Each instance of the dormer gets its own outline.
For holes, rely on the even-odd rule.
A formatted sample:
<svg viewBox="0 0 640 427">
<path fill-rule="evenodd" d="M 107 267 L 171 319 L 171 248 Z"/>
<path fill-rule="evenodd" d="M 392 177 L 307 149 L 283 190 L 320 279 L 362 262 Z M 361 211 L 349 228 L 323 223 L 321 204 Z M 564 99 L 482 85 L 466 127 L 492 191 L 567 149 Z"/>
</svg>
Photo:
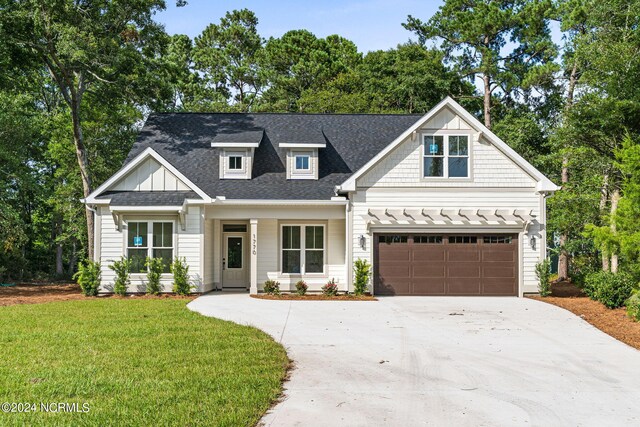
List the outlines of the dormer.
<svg viewBox="0 0 640 427">
<path fill-rule="evenodd" d="M 286 176 L 288 180 L 299 180 L 308 179 L 317 180 L 319 169 L 319 150 L 326 147 L 326 143 L 324 139 L 324 134 L 320 132 L 322 139 L 318 138 L 314 138 L 315 140 L 297 143 L 288 142 L 288 143 L 280 142 L 279 147 L 287 150 L 286 159 L 286 166 L 287 172 Z"/>
<path fill-rule="evenodd" d="M 263 137 L 264 131 L 260 130 L 253 130 L 223 133 L 217 133 L 211 145 L 212 147 L 220 149 L 219 162 L 219 179 L 251 179 L 253 162 L 255 149 L 258 147 Z"/>
</svg>

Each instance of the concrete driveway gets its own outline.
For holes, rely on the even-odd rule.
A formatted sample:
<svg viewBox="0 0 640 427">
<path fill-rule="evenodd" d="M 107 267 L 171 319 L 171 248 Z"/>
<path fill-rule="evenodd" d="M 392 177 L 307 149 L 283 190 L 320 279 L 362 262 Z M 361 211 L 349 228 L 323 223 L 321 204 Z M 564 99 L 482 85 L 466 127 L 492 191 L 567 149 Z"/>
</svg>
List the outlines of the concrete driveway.
<svg viewBox="0 0 640 427">
<path fill-rule="evenodd" d="M 268 333 L 285 346 L 296 367 L 285 387 L 286 398 L 263 418 L 263 424 L 277 426 L 464 426 L 567 426 L 640 425 L 640 352 L 617 341 L 565 310 L 529 299 L 503 298 L 463 298 L 387 297 L 376 302 L 274 301 L 254 299 L 245 294 L 212 294 L 197 298 L 188 307 L 205 315 L 255 326 Z"/>
</svg>

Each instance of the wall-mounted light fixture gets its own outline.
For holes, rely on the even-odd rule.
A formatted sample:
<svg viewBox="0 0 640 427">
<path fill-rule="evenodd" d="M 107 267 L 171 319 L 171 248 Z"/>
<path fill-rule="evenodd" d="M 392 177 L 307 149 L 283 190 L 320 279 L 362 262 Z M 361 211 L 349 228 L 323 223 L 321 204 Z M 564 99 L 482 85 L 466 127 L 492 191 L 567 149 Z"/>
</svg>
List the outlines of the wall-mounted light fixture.
<svg viewBox="0 0 640 427">
<path fill-rule="evenodd" d="M 536 248 L 536 239 L 534 235 L 533 234 L 530 238 L 530 245 L 532 250 L 535 250 Z"/>
<path fill-rule="evenodd" d="M 364 235 L 360 235 L 359 238 L 359 243 L 362 250 L 365 250 L 366 248 L 366 237 Z"/>
</svg>

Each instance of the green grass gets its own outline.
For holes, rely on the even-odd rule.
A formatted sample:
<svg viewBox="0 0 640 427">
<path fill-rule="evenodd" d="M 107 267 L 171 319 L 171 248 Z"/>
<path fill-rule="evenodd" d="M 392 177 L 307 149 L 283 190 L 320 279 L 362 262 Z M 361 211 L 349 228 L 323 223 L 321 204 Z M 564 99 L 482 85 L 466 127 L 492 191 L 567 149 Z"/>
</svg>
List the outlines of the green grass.
<svg viewBox="0 0 640 427">
<path fill-rule="evenodd" d="M 185 300 L 125 299 L 110 298 L 31 305 L 0 307 L 0 402 L 50 402 L 89 403 L 89 413 L 0 413 L 0 425 L 207 425 L 230 426 L 254 425 L 279 395 L 288 362 L 285 349 L 264 333 L 256 329 L 202 316 L 187 309 Z"/>
</svg>

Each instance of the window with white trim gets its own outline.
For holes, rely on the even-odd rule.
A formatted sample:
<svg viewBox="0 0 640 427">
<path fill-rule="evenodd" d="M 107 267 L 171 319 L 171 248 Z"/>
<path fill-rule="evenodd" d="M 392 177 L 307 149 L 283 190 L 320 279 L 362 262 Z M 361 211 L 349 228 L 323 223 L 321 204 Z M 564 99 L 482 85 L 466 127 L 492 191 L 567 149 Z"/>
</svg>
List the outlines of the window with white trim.
<svg viewBox="0 0 640 427">
<path fill-rule="evenodd" d="M 425 135 L 423 145 L 423 177 L 428 178 L 465 178 L 469 177 L 469 135 Z"/>
<path fill-rule="evenodd" d="M 295 170 L 300 171 L 308 171 L 310 168 L 310 156 L 308 155 L 295 155 L 294 161 L 295 169 Z"/>
<path fill-rule="evenodd" d="M 145 261 L 147 257 L 158 258 L 162 258 L 164 267 L 163 273 L 170 273 L 170 265 L 173 259 L 173 222 L 166 222 L 132 221 L 127 223 L 127 256 L 132 262 L 131 273 L 146 273 Z"/>
<path fill-rule="evenodd" d="M 228 157 L 228 169 L 231 170 L 241 170 L 243 169 L 242 162 L 243 158 L 239 155 L 231 155 L 229 156 Z"/>
<path fill-rule="evenodd" d="M 282 273 L 293 274 L 324 273 L 324 236 L 325 234 L 323 225 L 283 225 L 281 230 L 282 240 L 281 252 L 282 254 L 282 260 L 281 269 Z"/>
</svg>

